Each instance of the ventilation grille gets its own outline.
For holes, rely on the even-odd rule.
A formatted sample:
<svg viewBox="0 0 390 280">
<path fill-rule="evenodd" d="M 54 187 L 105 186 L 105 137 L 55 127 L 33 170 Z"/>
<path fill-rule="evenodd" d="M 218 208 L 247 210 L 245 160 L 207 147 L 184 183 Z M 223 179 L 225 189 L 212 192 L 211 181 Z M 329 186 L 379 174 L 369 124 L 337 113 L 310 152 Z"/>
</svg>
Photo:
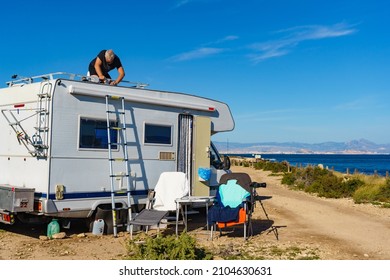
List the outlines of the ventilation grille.
<svg viewBox="0 0 390 280">
<path fill-rule="evenodd" d="M 159 159 L 162 160 L 175 160 L 175 153 L 173 152 L 160 152 L 159 155 Z"/>
</svg>

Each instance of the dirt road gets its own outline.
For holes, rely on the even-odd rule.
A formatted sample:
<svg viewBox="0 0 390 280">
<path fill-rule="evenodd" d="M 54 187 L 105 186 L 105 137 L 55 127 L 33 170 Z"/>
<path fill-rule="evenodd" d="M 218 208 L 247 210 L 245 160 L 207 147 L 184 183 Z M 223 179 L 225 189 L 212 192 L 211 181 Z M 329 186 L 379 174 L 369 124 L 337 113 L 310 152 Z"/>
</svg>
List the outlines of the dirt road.
<svg viewBox="0 0 390 280">
<path fill-rule="evenodd" d="M 227 235 L 215 238 L 211 242 L 204 233 L 199 239 L 202 244 L 218 251 L 225 250 L 225 255 L 234 253 L 230 248 L 242 248 L 247 251 L 258 252 L 260 258 L 271 259 L 282 259 L 313 258 L 337 260 L 344 259 L 350 260 L 359 259 L 381 259 L 390 260 L 390 209 L 385 209 L 370 205 L 355 205 L 352 201 L 345 199 L 325 199 L 312 196 L 302 192 L 293 191 L 280 184 L 281 177 L 271 176 L 266 172 L 243 167 L 232 167 L 233 171 L 249 173 L 253 181 L 267 182 L 267 188 L 260 190 L 260 195 L 264 198 L 263 204 L 270 220 L 269 222 L 259 204 L 254 212 L 254 236 L 250 238 L 248 242 L 243 242 L 242 234 Z M 76 227 L 66 232 L 67 238 L 59 240 L 40 240 L 39 236 L 45 235 L 45 227 L 10 227 L 6 225 L 0 225 L 0 260 L 25 259 L 47 260 L 54 259 L 98 260 L 122 259 L 126 254 L 126 243 L 128 239 L 128 233 L 122 233 L 117 239 L 111 235 L 95 236 Z"/>
<path fill-rule="evenodd" d="M 260 195 L 273 197 L 263 202 L 270 218 L 279 229 L 279 243 L 296 242 L 302 245 L 309 244 L 318 248 L 321 259 L 383 259 L 390 260 L 390 209 L 379 208 L 372 205 L 354 204 L 352 200 L 344 199 L 326 199 L 312 196 L 303 192 L 293 191 L 280 184 L 280 177 L 270 176 L 267 172 L 255 170 L 251 168 L 235 167 L 236 171 L 246 172 L 250 174 L 253 181 L 265 181 L 268 185 L 266 189 L 261 189 Z"/>
</svg>

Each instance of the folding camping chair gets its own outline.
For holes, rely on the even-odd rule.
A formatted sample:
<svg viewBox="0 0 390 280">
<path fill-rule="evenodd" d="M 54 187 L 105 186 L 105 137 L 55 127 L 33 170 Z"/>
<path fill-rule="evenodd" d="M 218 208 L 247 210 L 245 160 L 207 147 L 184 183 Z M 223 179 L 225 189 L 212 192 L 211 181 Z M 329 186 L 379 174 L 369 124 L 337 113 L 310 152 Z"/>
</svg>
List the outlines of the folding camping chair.
<svg viewBox="0 0 390 280">
<path fill-rule="evenodd" d="M 149 226 L 157 225 L 157 231 L 162 220 L 170 211 L 176 211 L 176 204 L 175 199 L 188 195 L 189 187 L 185 173 L 181 172 L 163 172 L 160 176 L 158 181 L 153 191 L 150 191 L 148 197 L 148 202 L 145 209 L 144 209 L 132 219 L 129 221 L 131 238 L 132 238 L 134 225 L 145 226 L 147 233 Z"/>
<path fill-rule="evenodd" d="M 243 225 L 244 229 L 244 239 L 247 240 L 248 236 L 253 234 L 252 225 L 252 215 L 255 205 L 255 199 L 257 195 L 256 188 L 262 187 L 266 187 L 265 183 L 252 182 L 250 176 L 245 173 L 229 173 L 223 175 L 220 180 L 220 184 L 217 192 L 215 204 L 209 209 L 209 223 L 211 226 L 211 240 L 213 236 L 214 227 L 219 228 L 220 231 L 228 227 Z"/>
</svg>

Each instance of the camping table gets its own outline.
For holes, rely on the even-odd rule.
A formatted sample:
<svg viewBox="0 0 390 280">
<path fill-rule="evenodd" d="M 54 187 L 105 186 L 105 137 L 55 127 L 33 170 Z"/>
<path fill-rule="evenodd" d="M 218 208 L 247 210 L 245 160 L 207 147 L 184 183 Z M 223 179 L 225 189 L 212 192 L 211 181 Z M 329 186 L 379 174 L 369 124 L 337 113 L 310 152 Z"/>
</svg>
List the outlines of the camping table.
<svg viewBox="0 0 390 280">
<path fill-rule="evenodd" d="M 209 203 L 213 201 L 215 197 L 213 196 L 184 196 L 186 197 L 178 198 L 175 200 L 176 204 L 176 235 L 178 235 L 178 226 L 179 214 L 180 210 L 182 211 L 183 221 L 185 228 L 186 231 L 187 229 L 187 206 L 191 204 L 197 203 L 198 204 L 205 204 L 206 214 L 206 224 L 207 230 L 209 229 L 208 220 L 208 213 Z M 184 209 L 183 211 L 183 207 L 184 205 Z"/>
</svg>

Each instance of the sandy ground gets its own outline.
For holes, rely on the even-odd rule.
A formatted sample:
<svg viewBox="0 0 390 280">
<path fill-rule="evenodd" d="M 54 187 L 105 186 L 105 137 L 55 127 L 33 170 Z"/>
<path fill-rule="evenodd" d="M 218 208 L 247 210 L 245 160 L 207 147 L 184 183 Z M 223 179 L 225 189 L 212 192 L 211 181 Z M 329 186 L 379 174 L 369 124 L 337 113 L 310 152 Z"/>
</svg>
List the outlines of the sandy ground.
<svg viewBox="0 0 390 280">
<path fill-rule="evenodd" d="M 260 195 L 273 197 L 263 202 L 269 217 L 274 221 L 274 225 L 278 228 L 279 239 L 278 243 L 293 243 L 302 246 L 308 245 L 317 249 L 321 259 L 381 259 L 390 260 L 390 209 L 380 208 L 372 205 L 354 204 L 352 200 L 346 199 L 328 199 L 316 197 L 302 192 L 292 191 L 280 183 L 281 177 L 267 176 L 271 173 L 255 170 L 251 168 L 234 168 L 250 174 L 253 181 L 262 181 L 267 182 L 267 188 L 261 190 Z M 263 214 L 258 209 L 257 214 Z M 268 233 L 267 239 L 272 238 Z"/>
<path fill-rule="evenodd" d="M 323 199 L 301 192 L 290 190 L 280 183 L 281 177 L 271 176 L 266 172 L 243 167 L 232 167 L 233 171 L 248 173 L 254 181 L 267 183 L 267 188 L 261 189 L 259 193 L 263 198 L 264 211 L 259 203 L 255 209 L 253 223 L 253 236 L 247 242 L 243 242 L 242 233 L 239 229 L 231 234 L 227 233 L 220 237 L 218 232 L 211 242 L 206 231 L 198 226 L 199 221 L 195 218 L 189 221 L 190 233 L 194 233 L 201 244 L 215 250 L 225 251 L 223 255 L 236 253 L 231 248 L 240 248 L 252 252 L 257 252 L 258 258 L 273 259 L 280 259 L 315 258 L 333 260 L 390 260 L 390 209 L 385 209 L 370 205 L 356 205 L 351 200 L 343 199 Z M 68 237 L 58 240 L 40 240 L 39 236 L 45 235 L 45 227 L 17 226 L 0 225 L 0 260 L 30 259 L 41 260 L 65 260 L 69 259 L 80 260 L 101 260 L 121 259 L 126 256 L 126 246 L 129 236 L 127 232 L 121 232 L 119 237 L 115 239 L 112 235 L 96 236 L 86 231 L 83 227 L 72 226 L 71 230 L 64 231 Z M 167 231 L 173 231 L 171 225 Z"/>
</svg>

